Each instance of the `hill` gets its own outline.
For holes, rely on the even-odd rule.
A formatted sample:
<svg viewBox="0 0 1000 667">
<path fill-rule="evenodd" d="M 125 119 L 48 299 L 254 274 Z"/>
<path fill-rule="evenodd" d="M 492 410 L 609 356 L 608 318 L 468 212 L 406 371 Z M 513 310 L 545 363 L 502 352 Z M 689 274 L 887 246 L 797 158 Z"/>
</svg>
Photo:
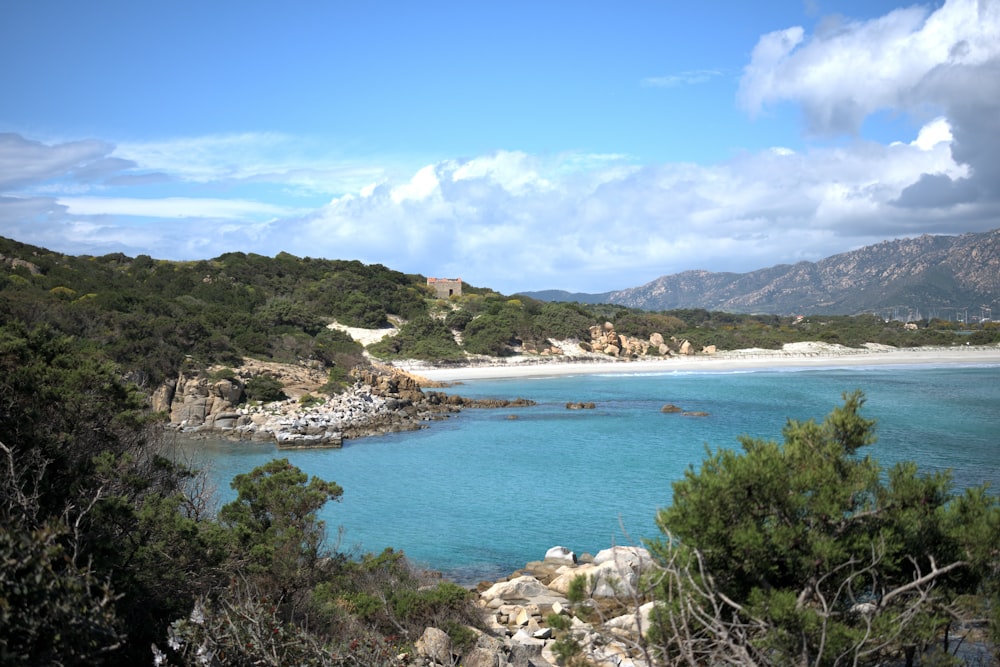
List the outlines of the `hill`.
<svg viewBox="0 0 1000 667">
<path fill-rule="evenodd" d="M 655 311 L 688 308 L 699 308 L 738 313 L 807 314 L 853 314 L 868 312 L 906 319 L 955 318 L 956 314 L 987 318 L 994 307 L 1000 310 L 1000 228 L 989 232 L 947 236 L 924 235 L 917 238 L 886 241 L 814 262 L 779 265 L 746 273 L 690 271 L 664 276 L 644 285 L 597 295 L 564 294 L 568 300 L 591 304 L 596 297 L 615 304 Z M 555 291 L 525 293 L 540 300 L 562 300 Z"/>
</svg>

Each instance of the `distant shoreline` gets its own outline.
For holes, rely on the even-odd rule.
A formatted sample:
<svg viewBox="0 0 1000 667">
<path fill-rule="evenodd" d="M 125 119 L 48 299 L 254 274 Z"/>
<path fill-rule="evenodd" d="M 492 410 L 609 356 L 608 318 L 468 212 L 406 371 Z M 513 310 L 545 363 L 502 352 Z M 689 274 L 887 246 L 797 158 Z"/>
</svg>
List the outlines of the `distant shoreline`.
<svg viewBox="0 0 1000 667">
<path fill-rule="evenodd" d="M 591 374 L 638 374 L 684 372 L 725 372 L 773 369 L 863 367 L 867 366 L 965 364 L 1000 365 L 1000 346 L 974 346 L 895 348 L 874 345 L 863 348 L 854 348 L 818 343 L 787 344 L 783 350 L 748 349 L 670 358 L 631 360 L 605 360 L 598 357 L 522 357 L 507 359 L 499 358 L 476 363 L 439 366 L 413 361 L 395 363 L 397 367 L 436 382 L 459 382 L 471 380 L 555 377 Z"/>
</svg>

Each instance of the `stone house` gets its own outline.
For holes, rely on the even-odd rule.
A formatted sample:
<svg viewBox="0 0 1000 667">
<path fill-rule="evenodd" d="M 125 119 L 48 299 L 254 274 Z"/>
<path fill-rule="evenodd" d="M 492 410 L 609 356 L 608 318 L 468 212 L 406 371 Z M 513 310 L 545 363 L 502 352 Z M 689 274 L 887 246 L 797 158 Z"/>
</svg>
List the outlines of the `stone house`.
<svg viewBox="0 0 1000 667">
<path fill-rule="evenodd" d="M 462 282 L 461 278 L 450 279 L 448 278 L 437 278 L 431 277 L 427 279 L 427 284 L 435 293 L 437 298 L 446 299 L 452 296 L 461 296 L 462 292 Z"/>
</svg>

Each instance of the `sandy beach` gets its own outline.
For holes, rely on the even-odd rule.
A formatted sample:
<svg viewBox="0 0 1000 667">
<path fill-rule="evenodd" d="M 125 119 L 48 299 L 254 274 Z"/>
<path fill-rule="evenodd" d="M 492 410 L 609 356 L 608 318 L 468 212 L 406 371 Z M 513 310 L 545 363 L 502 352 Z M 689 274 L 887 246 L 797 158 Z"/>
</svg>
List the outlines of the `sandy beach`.
<svg viewBox="0 0 1000 667">
<path fill-rule="evenodd" d="M 872 345 L 862 348 L 852 348 L 821 343 L 792 343 L 779 350 L 752 349 L 720 352 L 715 354 L 638 360 L 609 360 L 598 357 L 517 357 L 509 359 L 493 359 L 465 365 L 437 367 L 417 362 L 397 363 L 398 367 L 437 382 L 458 382 L 470 380 L 562 376 L 615 373 L 723 372 L 775 368 L 827 368 L 904 365 L 973 364 L 1000 365 L 1000 346 L 971 346 L 900 348 Z"/>
</svg>

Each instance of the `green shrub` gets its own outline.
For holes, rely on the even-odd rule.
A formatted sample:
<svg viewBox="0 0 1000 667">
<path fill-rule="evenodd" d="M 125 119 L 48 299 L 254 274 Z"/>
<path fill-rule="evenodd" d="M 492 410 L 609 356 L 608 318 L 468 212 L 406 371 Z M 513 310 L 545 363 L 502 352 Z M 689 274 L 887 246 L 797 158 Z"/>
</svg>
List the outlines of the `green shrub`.
<svg viewBox="0 0 1000 667">
<path fill-rule="evenodd" d="M 324 403 L 324 400 L 321 398 L 313 395 L 309 393 L 305 393 L 299 398 L 298 403 L 301 407 L 306 408 L 312 407 L 316 405 Z"/>
<path fill-rule="evenodd" d="M 248 380 L 245 386 L 245 393 L 248 399 L 261 402 L 271 402 L 288 399 L 284 392 L 282 383 L 273 375 L 267 373 L 263 373 Z"/>
</svg>

